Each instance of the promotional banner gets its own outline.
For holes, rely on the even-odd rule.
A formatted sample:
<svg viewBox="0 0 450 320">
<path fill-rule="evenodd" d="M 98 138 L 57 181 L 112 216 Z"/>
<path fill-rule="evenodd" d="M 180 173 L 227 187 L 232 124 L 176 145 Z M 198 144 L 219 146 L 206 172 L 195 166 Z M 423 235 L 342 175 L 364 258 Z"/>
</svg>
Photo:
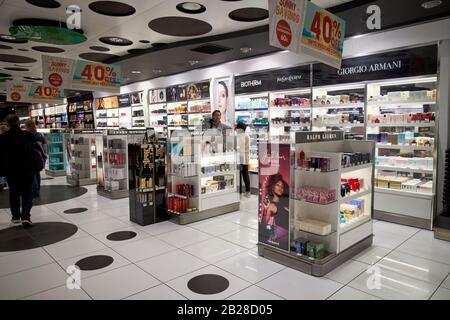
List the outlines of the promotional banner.
<svg viewBox="0 0 450 320">
<path fill-rule="evenodd" d="M 311 56 L 326 64 L 339 69 L 341 66 L 345 33 L 345 21 L 337 16 L 318 6 L 311 2 L 307 2 L 303 31 L 301 37 L 301 42 L 302 52 Z"/>
<path fill-rule="evenodd" d="M 304 15 L 306 4 L 306 0 L 269 0 L 269 13 L 270 35 L 270 45 L 276 47 L 297 53 L 301 52 L 299 35 L 301 35 L 303 27 Z"/>
<path fill-rule="evenodd" d="M 232 77 L 214 78 L 213 87 L 213 103 L 214 109 L 220 110 L 222 117 L 221 121 L 231 127 L 232 127 L 235 122 L 235 118 L 233 105 L 234 97 L 232 85 Z"/>
<path fill-rule="evenodd" d="M 120 93 L 121 73 L 121 67 L 118 65 L 107 65 L 95 62 L 76 60 L 50 56 L 42 56 L 43 65 L 44 85 L 50 86 L 62 89 L 85 90 L 94 91 L 96 90 L 116 93 Z"/>
<path fill-rule="evenodd" d="M 259 243 L 265 244 L 285 251 L 289 251 L 289 231 L 290 209 L 290 197 L 291 181 L 290 177 L 291 159 L 291 150 L 289 144 L 269 144 L 264 148 L 260 145 L 260 160 L 259 164 L 260 168 L 259 179 L 259 206 L 258 210 L 259 226 Z M 267 149 L 263 151 L 261 149 Z"/>
<path fill-rule="evenodd" d="M 34 83 L 14 82 L 11 81 L 7 83 L 7 101 L 10 102 L 35 103 L 39 103 L 60 104 L 64 102 L 64 95 L 63 91 L 57 88 L 50 87 L 46 87 L 41 84 Z"/>
</svg>

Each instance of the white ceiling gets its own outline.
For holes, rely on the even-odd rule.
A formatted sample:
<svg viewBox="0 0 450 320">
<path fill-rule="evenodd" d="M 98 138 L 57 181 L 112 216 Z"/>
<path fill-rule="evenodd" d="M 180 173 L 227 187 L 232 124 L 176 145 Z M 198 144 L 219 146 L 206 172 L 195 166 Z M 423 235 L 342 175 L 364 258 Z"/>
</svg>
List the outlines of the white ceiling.
<svg viewBox="0 0 450 320">
<path fill-rule="evenodd" d="M 122 56 L 128 54 L 127 49 L 149 48 L 152 44 L 142 44 L 138 40 L 148 40 L 152 43 L 170 43 L 197 37 L 177 37 L 160 34 L 153 31 L 148 27 L 148 23 L 155 18 L 170 16 L 181 16 L 199 19 L 207 22 L 213 26 L 212 31 L 199 37 L 209 36 L 252 28 L 268 24 L 268 19 L 257 22 L 238 22 L 230 19 L 227 14 L 236 9 L 247 7 L 255 7 L 267 9 L 268 2 L 261 0 L 224 1 L 212 0 L 193 0 L 207 7 L 206 12 L 199 14 L 186 14 L 176 10 L 176 5 L 184 0 L 128 0 L 123 2 L 133 6 L 136 10 L 136 14 L 125 17 L 112 17 L 98 14 L 89 9 L 88 4 L 94 1 L 66 0 L 59 0 L 61 7 L 54 9 L 41 8 L 30 4 L 24 0 L 0 0 L 0 34 L 9 34 L 9 28 L 15 20 L 23 18 L 38 18 L 56 20 L 65 22 L 67 18 L 66 7 L 75 4 L 79 5 L 82 11 L 81 22 L 87 41 L 79 45 L 56 46 L 66 51 L 58 54 L 44 53 L 47 54 L 76 59 L 80 59 L 79 54 L 87 52 L 95 52 L 88 47 L 95 46 L 103 46 L 111 49 L 108 53 Z M 0 42 L 1 44 L 13 47 L 15 49 L 0 49 L 0 54 L 20 55 L 34 58 L 38 62 L 31 64 L 13 64 L 0 61 L 0 72 L 13 75 L 14 79 L 21 80 L 25 76 L 42 77 L 41 57 L 43 53 L 32 50 L 32 46 L 54 46 L 49 44 L 44 44 L 31 41 L 25 44 L 15 44 Z M 123 37 L 133 41 L 133 45 L 124 47 L 107 45 L 97 40 L 104 36 L 114 36 Z M 325 8 L 351 1 L 352 0 L 312 0 L 317 4 Z M 21 67 L 30 69 L 30 72 L 17 72 L 3 69 L 6 67 Z M 28 49 L 27 53 L 17 49 Z"/>
</svg>

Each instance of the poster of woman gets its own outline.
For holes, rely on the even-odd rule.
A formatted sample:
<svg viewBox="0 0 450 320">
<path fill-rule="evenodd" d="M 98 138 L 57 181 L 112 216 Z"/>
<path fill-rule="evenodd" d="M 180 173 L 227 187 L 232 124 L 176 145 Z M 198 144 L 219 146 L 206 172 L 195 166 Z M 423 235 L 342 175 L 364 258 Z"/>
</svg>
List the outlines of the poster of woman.
<svg viewBox="0 0 450 320">
<path fill-rule="evenodd" d="M 269 155 L 267 163 L 260 162 L 260 175 L 259 179 L 260 183 L 258 216 L 259 220 L 259 242 L 265 244 L 284 250 L 288 251 L 289 247 L 289 228 L 290 206 L 290 145 L 275 145 L 280 150 L 273 155 L 279 155 L 278 159 L 273 158 Z M 274 145 L 270 145 L 272 152 Z"/>
<path fill-rule="evenodd" d="M 221 78 L 215 79 L 214 92 L 215 105 L 214 110 L 219 110 L 221 113 L 221 122 L 226 124 L 232 127 L 235 125 L 234 116 L 233 99 L 231 89 L 231 78 L 227 77 L 225 78 Z"/>
</svg>

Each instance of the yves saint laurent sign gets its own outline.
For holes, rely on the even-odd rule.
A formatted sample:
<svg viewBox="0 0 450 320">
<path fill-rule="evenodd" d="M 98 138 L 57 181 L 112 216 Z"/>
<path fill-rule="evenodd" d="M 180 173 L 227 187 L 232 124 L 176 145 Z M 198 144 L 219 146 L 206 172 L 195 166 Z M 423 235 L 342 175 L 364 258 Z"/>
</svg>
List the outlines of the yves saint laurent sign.
<svg viewBox="0 0 450 320">
<path fill-rule="evenodd" d="M 326 132 L 297 132 L 296 135 L 296 143 L 306 143 L 323 142 L 336 141 L 340 141 L 344 140 L 344 132 L 342 131 L 328 131 Z"/>
<path fill-rule="evenodd" d="M 310 87 L 310 65 L 280 70 L 262 72 L 260 73 L 241 76 L 235 78 L 235 93 L 238 94 L 252 93 L 268 91 L 275 91 L 280 90 L 302 88 L 306 88 Z"/>
<path fill-rule="evenodd" d="M 403 50 L 343 60 L 341 69 L 337 70 L 321 63 L 313 66 L 313 85 L 318 86 L 379 80 L 437 74 L 437 45 L 423 47 Z"/>
</svg>

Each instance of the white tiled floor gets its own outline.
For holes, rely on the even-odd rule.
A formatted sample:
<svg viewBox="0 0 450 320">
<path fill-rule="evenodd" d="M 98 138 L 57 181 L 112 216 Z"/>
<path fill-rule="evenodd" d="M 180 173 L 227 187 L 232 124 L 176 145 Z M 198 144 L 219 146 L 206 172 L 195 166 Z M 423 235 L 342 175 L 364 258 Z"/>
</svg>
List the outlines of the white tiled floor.
<svg viewBox="0 0 450 320">
<path fill-rule="evenodd" d="M 133 299 L 138 300 L 161 299 L 232 299 L 246 300 L 309 299 L 352 300 L 401 299 L 450 299 L 450 243 L 434 239 L 433 232 L 379 221 L 374 224 L 374 245 L 322 278 L 313 277 L 258 256 L 256 246 L 258 235 L 257 198 L 242 199 L 240 211 L 186 226 L 182 226 L 169 222 L 144 227 L 131 223 L 128 218 L 128 199 L 110 200 L 97 196 L 95 186 L 87 186 L 88 192 L 79 198 L 33 208 L 32 214 L 34 222 L 63 221 L 77 225 L 79 229 L 75 235 L 59 243 L 36 249 L 17 252 L 0 252 L 0 299 Z M 102 254 L 114 257 L 114 262 L 109 267 L 95 271 L 82 272 L 82 290 L 68 290 L 65 285 L 68 277 L 65 268 L 85 257 Z M 220 294 L 209 296 L 195 294 L 188 289 L 187 284 L 190 279 L 200 274 L 216 274 L 224 276 L 230 283 L 229 288 Z M 122 242 L 108 241 L 106 235 L 118 231 L 135 231 L 138 237 Z M 11 226 L 9 211 L 0 209 L 0 230 Z M 78 207 L 87 208 L 88 212 L 77 214 L 64 214 L 64 210 Z M 64 177 L 44 182 L 53 185 L 64 184 Z"/>
</svg>

